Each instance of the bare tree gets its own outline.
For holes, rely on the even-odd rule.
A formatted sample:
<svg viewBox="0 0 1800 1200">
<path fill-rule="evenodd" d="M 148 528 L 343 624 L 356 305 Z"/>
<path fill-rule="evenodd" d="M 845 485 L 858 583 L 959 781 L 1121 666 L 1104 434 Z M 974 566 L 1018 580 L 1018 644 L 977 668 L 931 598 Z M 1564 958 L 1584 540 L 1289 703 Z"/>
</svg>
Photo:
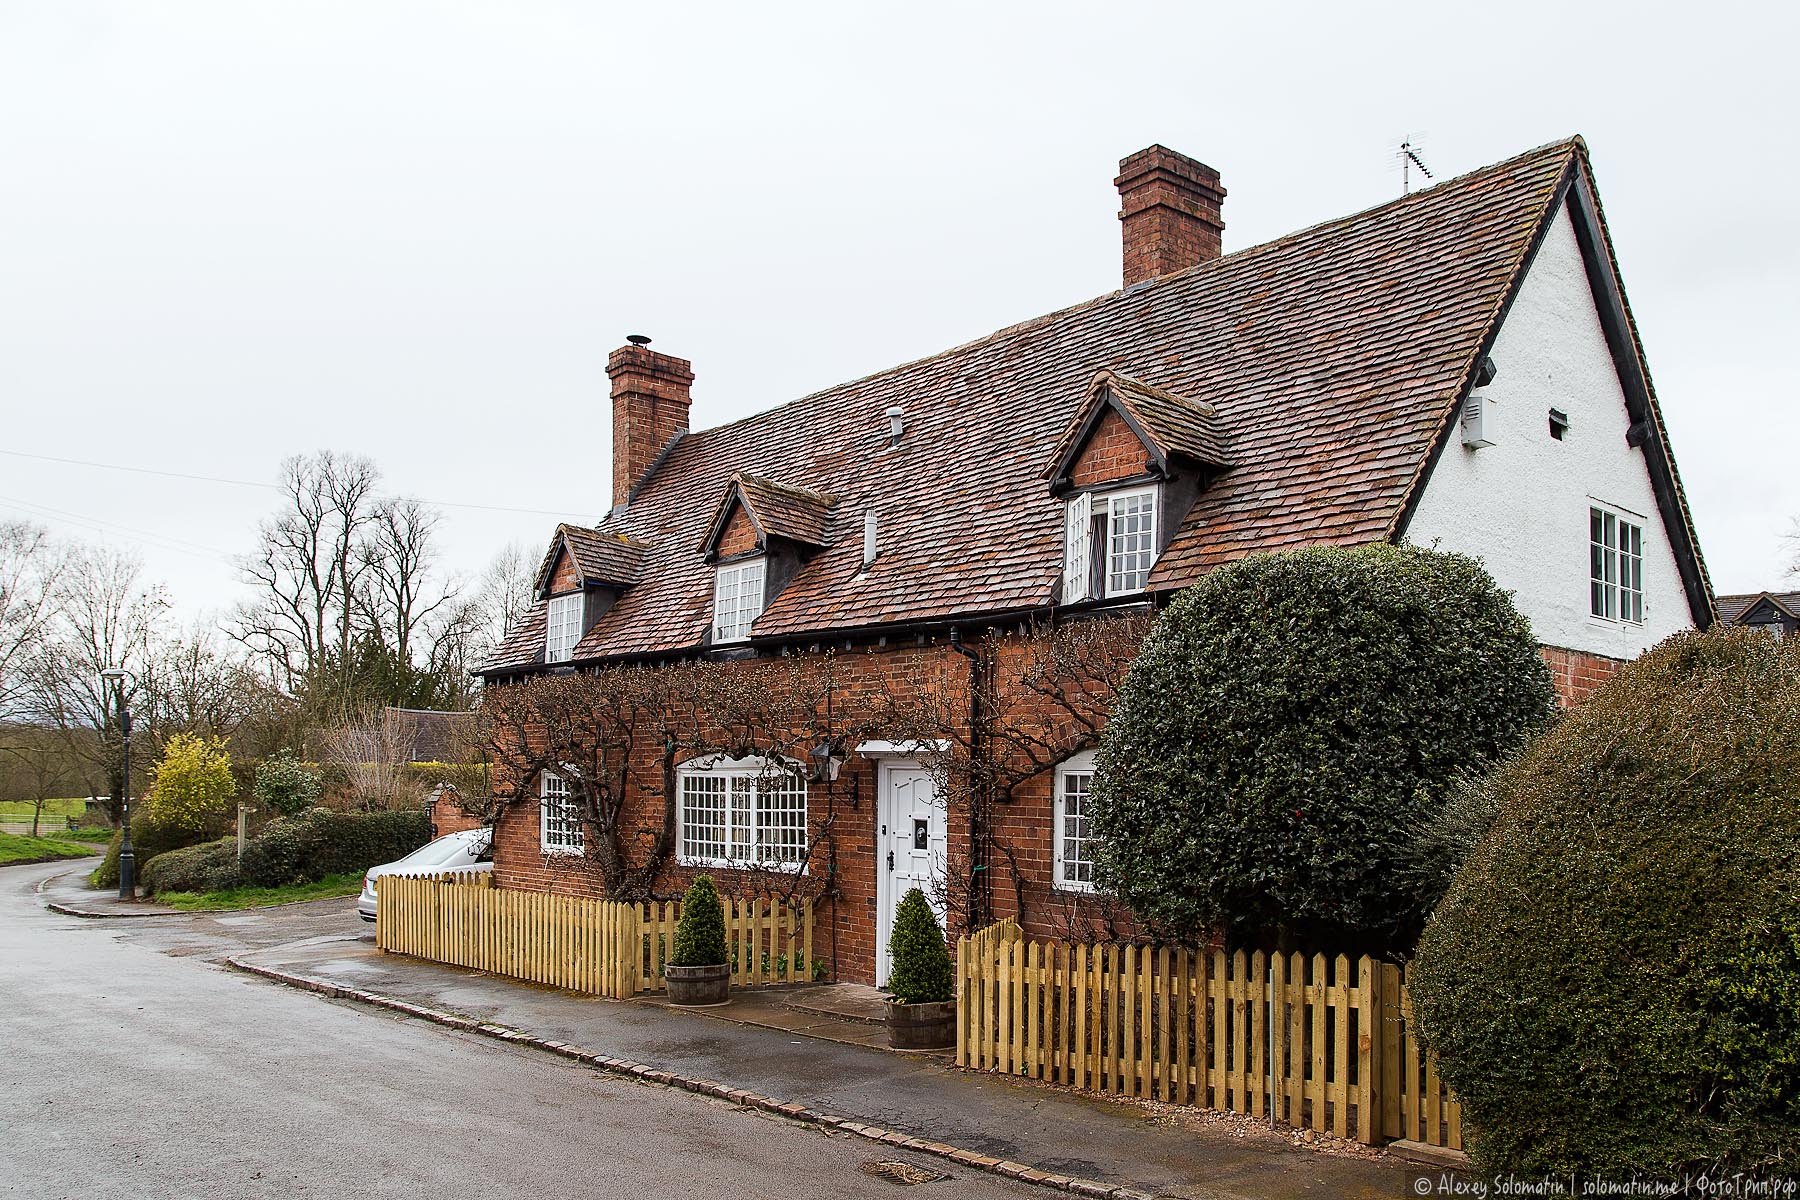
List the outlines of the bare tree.
<svg viewBox="0 0 1800 1200">
<path fill-rule="evenodd" d="M 60 580 L 65 551 L 50 540 L 44 528 L 24 522 L 0 521 L 0 720 L 16 714 L 26 698 L 30 664 L 39 654 L 54 611 L 55 590 Z"/>
<path fill-rule="evenodd" d="M 405 667 L 416 666 L 417 643 L 430 628 L 433 618 L 453 602 L 460 590 L 454 582 L 439 577 L 435 571 L 437 555 L 433 540 L 441 514 L 413 498 L 384 499 L 375 505 L 359 548 L 361 576 L 355 599 L 363 622 Z"/>
<path fill-rule="evenodd" d="M 314 677 L 335 652 L 338 662 L 348 661 L 355 624 L 355 597 L 365 562 L 360 546 L 365 528 L 372 520 L 378 470 L 368 458 L 322 451 L 314 455 L 290 457 L 282 465 L 283 509 L 262 524 L 257 551 L 241 562 L 246 580 L 259 588 L 259 599 L 239 613 L 236 635 L 251 650 L 267 659 L 276 675 L 290 691 L 301 678 Z"/>
<path fill-rule="evenodd" d="M 200 619 L 178 638 L 158 638 L 151 644 L 144 683 L 156 728 L 163 733 L 176 731 L 230 738 L 253 712 L 266 703 L 266 683 L 221 643 L 216 624 Z"/>
<path fill-rule="evenodd" d="M 107 667 L 124 667 L 139 681 L 126 694 L 133 703 L 148 696 L 147 681 L 154 678 L 151 659 L 161 639 L 169 602 L 160 586 L 143 583 L 141 561 L 134 555 L 99 545 L 72 550 L 55 592 L 55 616 L 32 663 L 28 708 L 33 719 L 59 731 L 70 753 L 108 783 L 111 817 L 116 823 L 127 785 L 120 767 L 120 734 L 115 692 L 99 673 Z"/>
<path fill-rule="evenodd" d="M 353 716 L 325 735 L 325 760 L 342 772 L 353 800 L 365 811 L 396 808 L 418 802 L 422 797 L 406 770 L 416 732 L 410 723 L 381 709 Z"/>
</svg>

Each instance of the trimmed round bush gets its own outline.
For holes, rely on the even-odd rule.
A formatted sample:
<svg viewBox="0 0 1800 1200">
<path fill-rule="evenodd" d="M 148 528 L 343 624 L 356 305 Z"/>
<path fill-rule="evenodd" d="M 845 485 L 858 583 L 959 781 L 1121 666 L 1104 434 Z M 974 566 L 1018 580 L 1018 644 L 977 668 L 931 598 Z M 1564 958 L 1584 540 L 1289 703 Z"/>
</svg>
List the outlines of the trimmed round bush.
<svg viewBox="0 0 1800 1200">
<path fill-rule="evenodd" d="M 1628 666 L 1487 782 L 1494 824 L 1455 874 L 1418 947 L 1410 984 L 1421 1033 L 1439 1055 L 1441 1074 L 1461 1099 L 1476 1161 L 1485 1169 L 1669 1179 L 1698 1170 L 1800 1175 L 1800 640 L 1729 628 L 1673 637 Z"/>
<path fill-rule="evenodd" d="M 145 807 L 137 807 L 130 816 L 134 858 L 142 884 L 142 871 L 149 861 L 169 851 L 197 844 L 217 836 L 223 830 L 220 824 L 208 830 L 194 830 L 157 821 Z M 100 888 L 116 888 L 119 882 L 118 861 L 122 836 L 115 829 L 101 866 L 94 872 L 93 881 Z"/>
<path fill-rule="evenodd" d="M 253 793 L 263 813 L 270 816 L 295 816 L 319 804 L 322 794 L 322 781 L 318 772 L 288 751 L 280 751 L 258 763 Z"/>
<path fill-rule="evenodd" d="M 722 903 L 711 877 L 703 874 L 693 879 L 684 896 L 668 963 L 675 966 L 714 966 L 729 962 Z"/>
<path fill-rule="evenodd" d="M 151 894 L 178 892 L 210 893 L 236 887 L 239 881 L 235 838 L 231 837 L 162 853 L 146 862 L 141 873 L 142 886 Z"/>
<path fill-rule="evenodd" d="M 892 966 L 887 985 L 895 1000 L 907 1004 L 948 1001 L 954 997 L 953 970 L 944 934 L 923 892 L 915 886 L 906 893 L 897 909 L 889 944 Z"/>
<path fill-rule="evenodd" d="M 1551 717 L 1556 707 L 1552 682 L 1527 622 L 1475 559 L 1423 549 L 1378 545 L 1351 549 L 1320 547 L 1253 557 L 1219 568 L 1179 595 L 1159 617 L 1127 676 L 1101 744 L 1093 796 L 1100 883 L 1167 936 L 1195 939 L 1220 931 L 1240 941 L 1376 952 L 1410 946 L 1430 905 L 1413 876 L 1398 871 L 1413 828 L 1442 804 L 1457 773 L 1506 755 Z"/>
</svg>

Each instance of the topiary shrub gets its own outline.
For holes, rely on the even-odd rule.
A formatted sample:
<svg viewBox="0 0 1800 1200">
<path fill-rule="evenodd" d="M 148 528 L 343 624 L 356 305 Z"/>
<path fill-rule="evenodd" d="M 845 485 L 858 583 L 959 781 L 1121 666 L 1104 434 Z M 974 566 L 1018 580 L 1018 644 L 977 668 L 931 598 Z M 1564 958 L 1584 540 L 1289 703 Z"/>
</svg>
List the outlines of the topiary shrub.
<svg viewBox="0 0 1800 1200">
<path fill-rule="evenodd" d="M 1800 643 L 1741 628 L 1672 637 L 1627 667 L 1488 781 L 1495 823 L 1461 866 L 1423 935 L 1410 977 L 1421 1033 L 1439 1055 L 1441 1075 L 1461 1099 L 1476 1162 L 1487 1169 L 1668 1180 L 1697 1170 L 1800 1174 Z"/>
<path fill-rule="evenodd" d="M 896 1001 L 907 1004 L 949 1001 L 954 997 L 953 970 L 943 931 L 923 892 L 915 886 L 907 892 L 897 908 L 889 943 L 892 966 L 887 986 Z"/>
<path fill-rule="evenodd" d="M 684 895 L 668 965 L 685 967 L 721 965 L 729 962 L 722 903 L 710 876 L 702 874 L 694 879 Z"/>
<path fill-rule="evenodd" d="M 253 793 L 262 812 L 272 816 L 294 816 L 316 806 L 322 797 L 323 787 L 319 772 L 284 749 L 258 763 Z"/>
<path fill-rule="evenodd" d="M 226 890 L 239 884 L 235 837 L 231 837 L 162 853 L 146 862 L 141 872 L 142 885 L 148 893 L 187 892 L 205 893 Z"/>
<path fill-rule="evenodd" d="M 1397 868 L 1417 820 L 1440 806 L 1457 771 L 1495 760 L 1518 745 L 1555 712 L 1553 685 L 1526 620 L 1475 559 L 1416 548 L 1381 545 L 1350 549 L 1323 547 L 1251 557 L 1220 568 L 1178 596 L 1159 617 L 1127 676 L 1101 744 L 1093 796 L 1100 884 L 1168 935 L 1197 939 L 1222 930 L 1241 942 L 1293 942 L 1358 951 L 1410 946 L 1429 903 Z"/>
</svg>

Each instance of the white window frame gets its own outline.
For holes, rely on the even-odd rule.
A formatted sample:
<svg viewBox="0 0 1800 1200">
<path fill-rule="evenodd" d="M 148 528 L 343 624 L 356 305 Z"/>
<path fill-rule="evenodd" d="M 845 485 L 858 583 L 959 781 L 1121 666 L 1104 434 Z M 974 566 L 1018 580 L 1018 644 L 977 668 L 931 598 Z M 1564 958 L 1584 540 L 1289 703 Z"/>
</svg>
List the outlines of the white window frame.
<svg viewBox="0 0 1800 1200">
<path fill-rule="evenodd" d="M 1103 592 L 1108 597 L 1142 593 L 1157 560 L 1159 505 L 1158 490 L 1154 485 L 1108 493 L 1104 498 L 1106 523 Z M 1119 511 L 1126 502 L 1148 499 L 1149 528 L 1130 535 L 1120 534 L 1118 527 L 1125 514 Z M 1133 587 L 1114 587 L 1114 579 L 1123 573 L 1115 567 L 1120 558 L 1141 554 L 1148 556 L 1142 568 L 1142 581 Z M 1147 536 L 1147 546 L 1140 550 L 1120 551 L 1115 543 L 1124 536 Z"/>
<path fill-rule="evenodd" d="M 540 847 L 544 854 L 581 855 L 585 849 L 585 830 L 581 821 L 578 804 L 573 798 L 569 781 L 554 771 L 546 769 L 540 773 Z"/>
<path fill-rule="evenodd" d="M 1644 621 L 1643 566 L 1644 520 L 1641 516 L 1597 502 L 1591 502 L 1588 515 L 1589 591 L 1589 617 L 1604 622 L 1641 625 Z"/>
<path fill-rule="evenodd" d="M 1053 850 L 1053 889 L 1069 892 L 1093 892 L 1095 887 L 1092 877 L 1094 866 L 1091 850 L 1096 841 L 1091 831 L 1092 814 L 1089 808 L 1096 756 L 1094 751 L 1085 751 L 1071 757 L 1056 768 L 1054 785 Z M 1071 816 L 1068 803 L 1073 785 L 1079 779 L 1082 810 L 1076 817 L 1083 823 L 1080 835 L 1071 840 L 1067 826 Z M 1072 862 L 1087 865 L 1089 879 L 1068 879 L 1066 867 Z M 1079 853 L 1072 859 L 1068 852 L 1070 840 L 1077 842 Z"/>
<path fill-rule="evenodd" d="M 801 873 L 809 836 L 807 783 L 799 764 L 757 757 L 736 759 L 713 756 L 684 763 L 677 771 L 677 862 L 682 865 L 729 869 L 747 867 Z M 694 822 L 689 800 L 704 795 L 715 799 L 704 823 Z"/>
<path fill-rule="evenodd" d="M 713 640 L 715 644 L 745 641 L 749 639 L 752 625 L 763 609 L 766 587 L 766 558 L 757 557 L 720 565 L 716 568 Z"/>
<path fill-rule="evenodd" d="M 1084 492 L 1070 498 L 1065 504 L 1063 603 L 1075 603 L 1089 599 L 1105 599 L 1140 594 L 1146 590 L 1148 577 L 1159 558 L 1160 488 L 1153 484 L 1107 492 Z M 1128 514 L 1121 511 L 1125 503 L 1148 500 L 1148 528 L 1124 535 L 1117 527 Z M 1122 557 L 1148 553 L 1148 560 L 1142 569 L 1142 581 L 1135 586 L 1114 587 L 1115 579 L 1127 573 L 1116 569 Z M 1146 547 L 1122 552 L 1115 543 L 1124 536 L 1147 537 Z M 1096 535 L 1100 542 L 1098 555 L 1095 548 Z"/>
<path fill-rule="evenodd" d="M 579 591 L 550 597 L 547 603 L 545 658 L 547 664 L 567 662 L 572 660 L 575 648 L 583 634 L 582 625 L 585 594 Z"/>
</svg>

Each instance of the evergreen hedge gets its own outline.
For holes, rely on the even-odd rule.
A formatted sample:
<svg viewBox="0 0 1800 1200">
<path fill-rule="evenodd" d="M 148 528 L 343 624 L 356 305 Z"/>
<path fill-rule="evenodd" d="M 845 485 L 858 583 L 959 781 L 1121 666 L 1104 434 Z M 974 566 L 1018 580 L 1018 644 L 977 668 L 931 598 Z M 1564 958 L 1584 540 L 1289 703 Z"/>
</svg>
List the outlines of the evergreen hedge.
<svg viewBox="0 0 1800 1200">
<path fill-rule="evenodd" d="M 685 893 L 668 965 L 687 967 L 726 964 L 730 961 L 726 940 L 723 910 L 719 895 L 710 876 L 702 874 L 694 879 Z"/>
<path fill-rule="evenodd" d="M 1528 623 L 1475 559 L 1386 544 L 1352 549 L 1321 547 L 1251 557 L 1217 569 L 1178 596 L 1159 617 L 1126 679 L 1101 744 L 1093 796 L 1099 883 L 1168 935 L 1201 939 L 1220 929 L 1236 940 L 1268 944 L 1286 940 L 1353 952 L 1410 947 L 1432 900 L 1400 869 L 1414 826 L 1441 805 L 1458 772 L 1506 755 L 1554 713 L 1554 690 Z"/>
<path fill-rule="evenodd" d="M 923 892 L 915 886 L 906 893 L 897 909 L 889 944 L 892 966 L 887 985 L 895 1000 L 907 1004 L 948 1001 L 954 997 L 953 971 L 944 933 Z"/>
<path fill-rule="evenodd" d="M 430 839 L 430 825 L 421 811 L 394 811 L 348 813 L 316 808 L 299 817 L 277 820 L 247 840 L 241 864 L 237 859 L 235 836 L 163 852 L 145 860 L 140 875 L 144 888 L 151 893 L 174 891 L 212 892 L 243 886 L 277 887 L 314 882 L 333 874 L 360 874 L 372 867 L 400 859 Z"/>
<path fill-rule="evenodd" d="M 1423 1035 L 1439 1055 L 1441 1075 L 1461 1100 L 1476 1162 L 1487 1169 L 1672 1180 L 1699 1171 L 1800 1175 L 1800 640 L 1731 628 L 1673 637 L 1628 666 L 1488 782 L 1494 825 L 1457 871 L 1418 948 L 1410 988 Z"/>
</svg>

